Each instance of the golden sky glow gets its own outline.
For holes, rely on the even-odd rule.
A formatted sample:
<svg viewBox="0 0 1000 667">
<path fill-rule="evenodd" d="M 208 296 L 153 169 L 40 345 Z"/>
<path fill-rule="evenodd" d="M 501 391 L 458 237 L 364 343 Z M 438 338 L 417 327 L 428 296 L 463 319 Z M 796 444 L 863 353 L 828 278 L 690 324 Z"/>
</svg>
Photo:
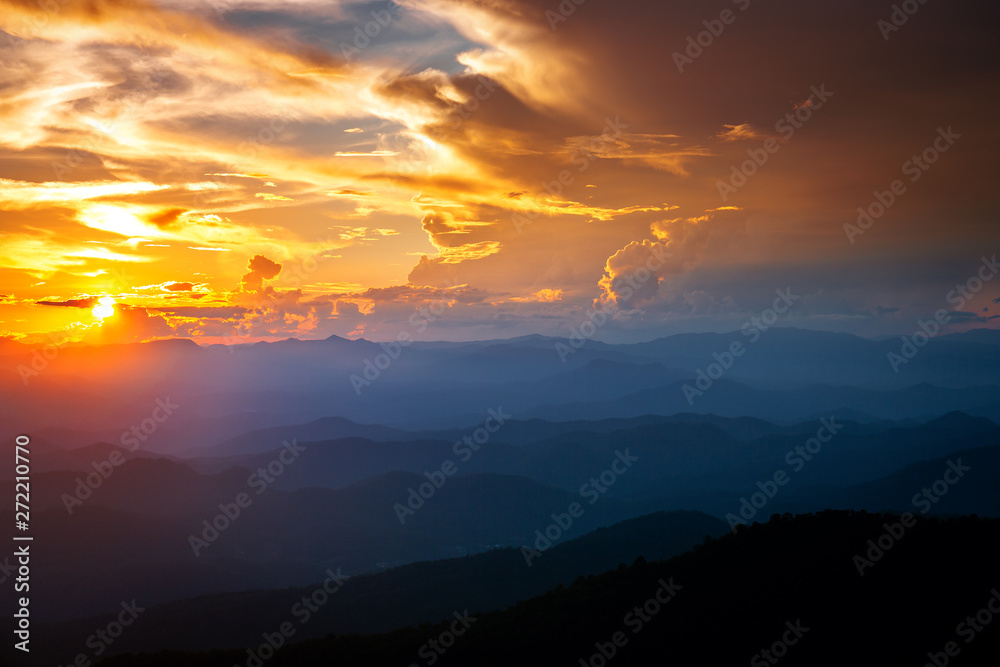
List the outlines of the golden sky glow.
<svg viewBox="0 0 1000 667">
<path fill-rule="evenodd" d="M 102 297 L 98 300 L 98 304 L 92 310 L 94 317 L 103 320 L 114 315 L 115 313 L 114 307 L 115 301 L 113 297 Z"/>
<path fill-rule="evenodd" d="M 672 56 L 710 17 L 698 3 L 587 2 L 553 26 L 557 2 L 418 0 L 387 2 L 128 0 L 0 1 L 0 335 L 30 342 L 60 330 L 79 340 L 136 341 L 178 336 L 215 343 L 338 335 L 387 339 L 406 329 L 409 313 L 432 302 L 449 304 L 427 339 L 489 338 L 534 333 L 564 335 L 598 304 L 618 309 L 602 336 L 633 341 L 677 331 L 736 328 L 778 288 L 793 285 L 806 296 L 790 325 L 874 334 L 901 331 L 944 304 L 945 294 L 995 248 L 995 123 L 980 99 L 998 88 L 996 47 L 983 22 L 931 2 L 888 43 L 876 27 L 882 8 L 854 0 L 827 9 L 788 2 L 751 7 L 680 73 Z M 934 143 L 939 128 L 952 126 L 961 136 L 869 232 L 849 244 L 842 226 L 901 174 L 902 164 Z M 720 198 L 718 184 L 770 140 L 777 148 L 732 197 Z M 955 319 L 957 326 L 993 326 L 1000 281 Z M 625 297 L 619 287 L 652 253 L 668 254 L 651 279 Z M 787 114 L 809 108 L 812 116 L 789 136 L 779 123 Z M 820 106 L 812 96 L 824 84 L 834 94 Z M 803 24 L 828 25 L 826 32 L 803 34 Z"/>
</svg>

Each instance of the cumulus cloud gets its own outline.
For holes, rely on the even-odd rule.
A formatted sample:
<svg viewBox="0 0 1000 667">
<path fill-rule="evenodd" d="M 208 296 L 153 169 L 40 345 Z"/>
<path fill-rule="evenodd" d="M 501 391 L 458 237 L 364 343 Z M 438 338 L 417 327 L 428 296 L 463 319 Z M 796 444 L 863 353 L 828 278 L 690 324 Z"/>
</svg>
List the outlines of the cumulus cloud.
<svg viewBox="0 0 1000 667">
<path fill-rule="evenodd" d="M 761 131 L 749 123 L 743 123 L 735 125 L 725 124 L 724 129 L 717 134 L 716 138 L 723 142 L 727 142 L 757 140 L 765 139 L 771 135 Z"/>
<path fill-rule="evenodd" d="M 248 261 L 247 267 L 248 271 L 242 278 L 242 288 L 244 292 L 257 293 L 264 291 L 264 281 L 274 279 L 281 271 L 282 265 L 273 261 L 262 255 L 256 255 Z"/>
<path fill-rule="evenodd" d="M 85 340 L 102 344 L 115 344 L 141 342 L 177 336 L 175 328 L 170 324 L 166 318 L 158 314 L 152 314 L 142 307 L 134 307 L 119 303 L 115 305 L 115 315 L 104 320 L 99 327 L 94 328 L 86 335 Z"/>
<path fill-rule="evenodd" d="M 696 217 L 666 219 L 653 222 L 649 228 L 655 240 L 633 241 L 608 258 L 598 286 L 601 292 L 594 303 L 628 309 L 639 309 L 669 298 L 676 298 L 690 305 L 695 300 L 704 303 L 706 295 L 697 295 L 693 290 L 687 294 L 666 289 L 669 277 L 687 273 L 709 255 L 709 249 L 720 252 L 740 237 L 741 225 L 737 211 L 728 209 L 723 211 L 711 211 Z"/>
<path fill-rule="evenodd" d="M 599 305 L 605 309 L 628 309 L 637 308 L 656 299 L 660 283 L 666 273 L 670 271 L 668 262 L 670 258 L 669 244 L 655 241 L 644 240 L 640 242 L 633 241 L 610 256 L 605 265 L 604 274 L 598 283 L 601 292 L 594 304 Z"/>
</svg>

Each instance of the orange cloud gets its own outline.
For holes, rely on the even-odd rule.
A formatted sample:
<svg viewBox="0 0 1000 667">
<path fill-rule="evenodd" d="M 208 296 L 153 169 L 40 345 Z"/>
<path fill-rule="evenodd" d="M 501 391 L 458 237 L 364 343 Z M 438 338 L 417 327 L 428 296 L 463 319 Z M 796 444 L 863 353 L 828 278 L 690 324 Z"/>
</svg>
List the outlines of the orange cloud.
<svg viewBox="0 0 1000 667">
<path fill-rule="evenodd" d="M 542 289 L 526 297 L 512 297 L 510 301 L 521 303 L 537 302 L 540 303 L 553 303 L 561 300 L 564 292 L 562 289 Z"/>
<path fill-rule="evenodd" d="M 245 292 L 257 293 L 263 291 L 263 281 L 275 278 L 281 271 L 282 265 L 273 261 L 262 255 L 256 255 L 249 260 L 247 265 L 248 273 L 243 276 L 242 283 L 242 287 Z"/>
</svg>

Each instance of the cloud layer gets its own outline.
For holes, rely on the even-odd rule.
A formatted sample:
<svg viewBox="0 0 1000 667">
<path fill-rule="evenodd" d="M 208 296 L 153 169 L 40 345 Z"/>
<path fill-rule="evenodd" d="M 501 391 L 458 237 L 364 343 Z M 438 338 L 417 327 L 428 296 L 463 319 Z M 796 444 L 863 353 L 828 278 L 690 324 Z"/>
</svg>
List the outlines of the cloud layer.
<svg viewBox="0 0 1000 667">
<path fill-rule="evenodd" d="M 807 296 L 787 324 L 877 334 L 904 332 L 945 303 L 946 295 L 995 251 L 995 120 L 986 99 L 998 84 L 994 5 L 928 3 L 888 36 L 879 26 L 892 8 L 855 0 L 829 5 L 739 0 L 712 8 L 696 2 L 564 3 L 480 0 L 404 0 L 396 2 L 53 0 L 0 0 L 0 281 L 0 334 L 30 340 L 57 328 L 99 340 L 140 340 L 177 335 L 213 342 L 342 335 L 387 339 L 408 328 L 411 314 L 436 303 L 445 309 L 423 336 L 449 340 L 536 333 L 564 335 L 595 307 L 615 308 L 600 336 L 633 341 L 681 331 L 734 328 L 779 289 L 792 285 Z M 996 316 L 1000 282 L 988 283 L 958 327 L 982 326 Z M 87 302 L 109 294 L 124 306 L 103 324 L 83 308 L 52 308 L 51 303 Z M 844 231 L 881 205 L 859 236 Z"/>
</svg>

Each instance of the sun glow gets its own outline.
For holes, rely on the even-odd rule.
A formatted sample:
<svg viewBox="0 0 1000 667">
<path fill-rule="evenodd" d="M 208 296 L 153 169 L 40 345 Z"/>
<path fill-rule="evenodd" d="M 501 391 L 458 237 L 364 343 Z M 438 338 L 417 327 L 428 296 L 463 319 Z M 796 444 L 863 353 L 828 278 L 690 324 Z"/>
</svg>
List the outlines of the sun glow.
<svg viewBox="0 0 1000 667">
<path fill-rule="evenodd" d="M 92 312 L 95 318 L 102 320 L 115 314 L 114 306 L 116 303 L 115 299 L 111 297 L 103 297 L 98 300 L 98 305 L 94 306 Z"/>
</svg>

